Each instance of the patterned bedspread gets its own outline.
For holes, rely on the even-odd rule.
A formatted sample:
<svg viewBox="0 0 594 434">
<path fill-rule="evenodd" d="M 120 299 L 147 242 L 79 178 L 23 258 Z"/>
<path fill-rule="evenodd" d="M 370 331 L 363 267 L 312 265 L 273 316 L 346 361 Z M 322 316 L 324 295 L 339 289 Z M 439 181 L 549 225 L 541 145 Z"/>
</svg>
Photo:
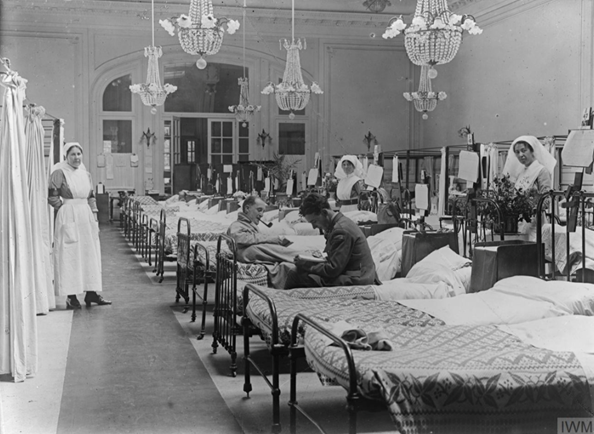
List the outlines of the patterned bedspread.
<svg viewBox="0 0 594 434">
<path fill-rule="evenodd" d="M 436 432 L 513 432 L 512 427 L 537 427 L 535 432 L 541 432 L 543 424 L 555 433 L 557 417 L 585 417 L 592 404 L 585 373 L 574 353 L 545 350 L 523 343 L 519 339 L 492 326 L 471 327 L 466 326 L 411 327 L 392 322 L 379 321 L 362 309 L 347 321 L 369 331 L 384 328 L 395 348 L 392 352 L 353 350 L 358 376 L 359 392 L 369 398 L 379 400 L 386 404 L 396 427 L 403 433 Z M 328 341 L 319 332 L 309 329 L 305 335 L 305 349 L 308 362 L 315 371 L 339 382 L 344 387 L 348 387 L 348 374 L 346 360 L 338 347 L 328 345 Z M 386 316 L 386 310 L 379 309 L 382 317 Z M 334 323 L 337 318 L 332 314 L 329 319 Z M 323 316 L 314 311 L 311 316 Z"/>
<path fill-rule="evenodd" d="M 421 311 L 409 308 L 393 301 L 375 301 L 375 293 L 370 286 L 354 287 L 322 288 L 318 289 L 328 298 L 318 297 L 311 299 L 298 297 L 298 292 L 292 296 L 286 295 L 285 291 L 266 288 L 260 288 L 273 298 L 276 307 L 280 339 L 284 344 L 289 345 L 292 324 L 293 320 L 298 313 L 305 313 L 315 319 L 334 322 L 341 320 L 349 321 L 353 318 L 365 318 L 378 324 L 399 324 L 405 326 L 431 326 L 445 324 L 440 320 L 436 319 Z M 268 305 L 261 297 L 251 296 L 247 309 L 247 316 L 256 327 L 260 329 L 267 343 L 271 343 L 272 319 Z M 353 303 L 352 299 L 357 299 L 357 303 Z"/>
<path fill-rule="evenodd" d="M 267 270 L 265 266 L 261 264 L 241 263 L 237 262 L 237 279 L 250 283 L 267 285 Z M 216 273 L 216 259 L 218 239 L 218 234 L 191 234 L 191 246 L 199 242 L 208 251 L 209 261 L 209 270 Z M 199 261 L 204 264 L 206 260 L 203 249 L 197 249 L 199 257 Z M 222 243 L 221 247 L 223 252 L 230 254 L 230 251 L 226 243 Z M 190 259 L 189 264 L 193 263 L 194 257 L 194 249 L 190 249 Z M 209 239 L 214 237 L 214 241 Z M 198 239 L 199 238 L 204 238 L 204 240 Z"/>
<path fill-rule="evenodd" d="M 190 220 L 191 232 L 191 240 L 200 241 L 216 241 L 221 233 L 225 233 L 228 227 L 229 226 L 220 223 L 201 220 Z M 177 252 L 177 220 L 175 223 L 175 228 L 169 228 L 169 221 L 168 226 L 164 239 L 165 254 L 172 254 L 173 252 Z M 181 231 L 185 231 L 184 226 Z"/>
<path fill-rule="evenodd" d="M 131 200 L 138 203 L 142 205 L 156 205 L 158 204 L 156 200 L 150 196 L 146 196 L 141 195 L 137 196 L 130 196 Z"/>
</svg>

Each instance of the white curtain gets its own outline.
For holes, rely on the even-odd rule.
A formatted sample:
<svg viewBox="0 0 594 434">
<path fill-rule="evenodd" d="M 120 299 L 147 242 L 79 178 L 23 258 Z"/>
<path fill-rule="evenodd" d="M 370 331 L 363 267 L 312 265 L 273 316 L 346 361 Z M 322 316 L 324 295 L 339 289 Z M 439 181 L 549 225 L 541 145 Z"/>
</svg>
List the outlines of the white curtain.
<svg viewBox="0 0 594 434">
<path fill-rule="evenodd" d="M 51 244 L 49 220 L 47 209 L 47 203 L 48 185 L 46 171 L 44 165 L 44 142 L 43 144 L 44 132 L 42 121 L 45 111 L 44 107 L 34 106 L 26 109 L 26 126 L 25 131 L 27 143 L 26 161 L 27 165 L 32 230 L 33 254 L 30 269 L 33 275 L 36 294 L 36 314 L 46 314 L 57 306 L 53 286 L 53 264 L 51 260 Z"/>
<path fill-rule="evenodd" d="M 0 313 L 0 374 L 11 374 L 16 382 L 24 381 L 26 377 L 35 375 L 37 368 L 37 357 L 36 303 L 33 274 L 29 271 L 32 264 L 32 244 L 30 206 L 27 181 L 25 127 L 24 129 L 23 105 L 27 80 L 23 79 L 17 73 L 11 72 L 2 76 L 0 84 L 4 90 L 2 102 L 3 106 L 2 116 L 0 120 Z"/>
</svg>

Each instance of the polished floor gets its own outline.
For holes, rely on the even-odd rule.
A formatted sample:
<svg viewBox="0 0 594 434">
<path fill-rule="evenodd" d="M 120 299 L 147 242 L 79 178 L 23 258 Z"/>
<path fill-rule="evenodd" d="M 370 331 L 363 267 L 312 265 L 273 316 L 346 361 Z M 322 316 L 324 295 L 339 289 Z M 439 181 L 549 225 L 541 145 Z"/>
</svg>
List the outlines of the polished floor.
<svg viewBox="0 0 594 434">
<path fill-rule="evenodd" d="M 103 226 L 101 231 L 104 296 L 112 300 L 114 305 L 85 307 L 73 312 L 61 400 L 56 432 L 48 425 L 48 432 L 80 434 L 89 433 L 239 433 L 243 432 L 219 393 L 184 331 L 176 320 L 171 305 L 173 300 L 170 286 L 154 285 L 118 229 L 111 226 Z M 23 414 L 9 416 L 18 420 L 9 428 L 20 431 L 18 421 L 36 417 L 25 406 L 19 410 Z M 40 326 L 66 312 L 57 310 L 39 319 Z M 43 383 L 49 379 L 34 378 L 27 381 Z M 47 360 L 39 360 L 42 367 L 51 362 Z M 20 383 L 13 386 L 18 397 Z"/>
<path fill-rule="evenodd" d="M 248 399 L 243 390 L 242 338 L 238 337 L 238 377 L 230 376 L 230 355 L 221 347 L 214 355 L 212 349 L 212 306 L 214 288 L 209 287 L 206 335 L 203 340 L 196 340 L 201 323 L 191 321 L 190 314 L 181 303 L 175 303 L 175 263 L 167 264 L 164 282 L 160 283 L 149 266 L 123 237 L 118 224 L 101 226 L 104 296 L 114 302 L 111 306 L 95 306 L 66 312 L 63 299 L 56 310 L 38 318 L 40 357 L 40 370 L 34 378 L 15 385 L 7 376 L 0 377 L 1 413 L 0 434 L 98 434 L 239 433 L 258 434 L 271 432 L 271 394 L 263 379 L 252 373 L 253 389 Z M 347 433 L 344 390 L 339 387 L 322 387 L 316 375 L 303 366 L 299 378 L 299 402 L 326 427 L 329 434 Z M 385 413 L 362 413 L 359 418 L 359 432 L 388 432 L 395 428 Z M 282 432 L 289 432 L 287 403 L 289 388 L 288 361 L 284 360 L 281 366 L 281 414 Z M 264 343 L 256 336 L 252 341 L 252 356 L 261 360 L 265 366 L 271 359 Z M 300 419 L 298 433 L 306 434 L 317 432 L 309 422 Z"/>
</svg>

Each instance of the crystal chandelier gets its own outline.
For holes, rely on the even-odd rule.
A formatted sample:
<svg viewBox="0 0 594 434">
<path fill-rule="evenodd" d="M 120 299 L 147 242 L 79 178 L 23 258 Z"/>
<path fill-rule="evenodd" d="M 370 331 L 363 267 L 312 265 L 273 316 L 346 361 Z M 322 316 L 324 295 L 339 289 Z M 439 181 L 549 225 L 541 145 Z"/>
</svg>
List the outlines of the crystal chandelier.
<svg viewBox="0 0 594 434">
<path fill-rule="evenodd" d="M 362 5 L 372 12 L 377 13 L 383 12 L 384 10 L 387 6 L 391 6 L 391 4 L 389 0 L 365 0 Z"/>
<path fill-rule="evenodd" d="M 295 40 L 294 33 L 294 0 L 292 0 L 292 36 L 291 43 L 285 39 L 283 45 L 287 52 L 287 60 L 282 82 L 277 85 L 271 82 L 260 92 L 267 95 L 274 92 L 277 103 L 280 109 L 290 112 L 289 119 L 295 119 L 294 111 L 304 110 L 309 101 L 310 93 L 319 94 L 324 93 L 315 81 L 310 87 L 304 83 L 301 70 L 299 54 L 299 50 L 307 48 L 304 40 L 299 39 Z"/>
<path fill-rule="evenodd" d="M 175 36 L 175 29 L 177 28 L 179 41 L 182 48 L 186 53 L 200 56 L 195 65 L 200 69 L 204 69 L 207 63 L 203 56 L 216 54 L 219 50 L 222 43 L 225 30 L 230 34 L 234 34 L 239 27 L 239 22 L 235 20 L 231 20 L 227 18 L 215 18 L 213 14 L 212 0 L 191 0 L 189 16 L 184 14 L 177 17 L 158 21 L 161 25 L 171 36 Z"/>
<path fill-rule="evenodd" d="M 421 74 L 419 88 L 418 92 L 405 92 L 403 95 L 406 100 L 414 102 L 415 110 L 423 113 L 422 117 L 424 120 L 428 119 L 428 112 L 433 111 L 436 107 L 438 101 L 447 98 L 447 94 L 444 92 L 438 92 L 432 91 L 431 80 L 428 73 L 430 67 L 424 64 L 421 68 Z"/>
<path fill-rule="evenodd" d="M 158 60 L 162 55 L 162 51 L 161 47 L 156 47 L 154 41 L 154 0 L 151 0 L 152 10 L 152 45 L 144 48 L 145 57 L 148 57 L 147 79 L 146 83 L 140 84 L 134 84 L 129 86 L 131 92 L 139 94 L 144 105 L 151 106 L 151 114 L 157 114 L 157 106 L 163 105 L 168 94 L 176 91 L 178 87 L 168 84 L 162 86 L 160 81 Z"/>
<path fill-rule="evenodd" d="M 455 56 L 461 43 L 464 29 L 473 35 L 483 33 L 477 25 L 473 16 L 452 14 L 449 10 L 446 0 L 418 0 L 413 20 L 409 27 L 404 23 L 401 16 L 392 19 L 383 35 L 384 39 L 392 38 L 404 31 L 404 43 L 408 56 L 413 63 L 420 66 L 427 65 L 433 66 L 450 62 Z"/>
<path fill-rule="evenodd" d="M 249 104 L 249 87 L 245 72 L 245 27 L 246 5 L 246 0 L 244 0 L 243 11 L 243 20 L 242 24 L 243 28 L 243 76 L 237 80 L 240 87 L 239 105 L 229 106 L 229 110 L 234 113 L 238 122 L 242 122 L 242 126 L 246 127 L 248 122 L 252 119 L 254 113 L 260 111 L 261 106 L 253 105 Z"/>
</svg>

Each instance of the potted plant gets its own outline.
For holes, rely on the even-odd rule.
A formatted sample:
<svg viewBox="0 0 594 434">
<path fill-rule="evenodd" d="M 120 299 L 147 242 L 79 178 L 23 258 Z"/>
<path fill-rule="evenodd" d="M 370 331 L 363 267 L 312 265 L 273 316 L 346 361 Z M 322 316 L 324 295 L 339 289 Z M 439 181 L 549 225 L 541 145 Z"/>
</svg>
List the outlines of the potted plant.
<svg viewBox="0 0 594 434">
<path fill-rule="evenodd" d="M 267 170 L 272 182 L 274 182 L 274 179 L 278 179 L 280 188 L 275 191 L 277 204 L 282 204 L 287 202 L 288 196 L 286 193 L 286 184 L 291 175 L 291 171 L 295 171 L 300 160 L 289 162 L 286 159 L 286 155 L 282 154 L 273 153 L 273 159 L 271 162 L 267 163 L 258 164 L 261 168 Z"/>
<path fill-rule="evenodd" d="M 501 222 L 499 222 L 499 218 L 496 206 L 491 202 L 484 202 L 479 205 L 479 212 L 494 224 L 494 228 L 498 233 L 501 229 L 498 224 L 503 225 L 504 232 L 513 233 L 517 233 L 518 223 L 521 220 L 528 222 L 534 217 L 537 203 L 537 198 L 535 190 L 524 191 L 515 187 L 514 183 L 510 179 L 509 175 L 504 175 L 494 180 L 489 190 L 482 190 L 478 192 L 478 197 L 488 198 L 497 204 L 501 213 Z"/>
</svg>

